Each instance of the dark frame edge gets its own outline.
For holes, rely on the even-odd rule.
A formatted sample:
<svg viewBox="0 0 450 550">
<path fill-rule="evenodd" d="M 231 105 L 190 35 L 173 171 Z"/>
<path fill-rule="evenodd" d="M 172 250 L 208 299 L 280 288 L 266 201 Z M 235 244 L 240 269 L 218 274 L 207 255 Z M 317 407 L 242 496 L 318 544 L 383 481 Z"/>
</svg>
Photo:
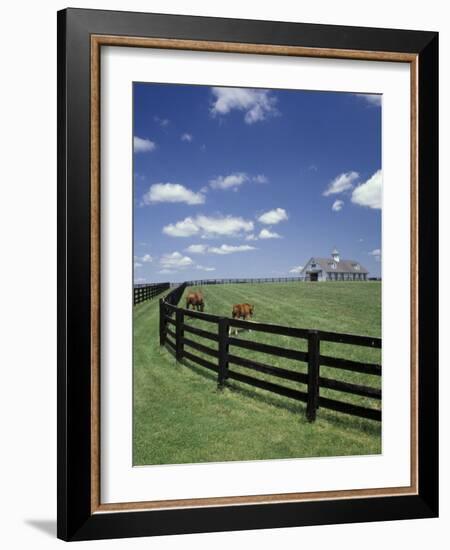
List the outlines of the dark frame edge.
<svg viewBox="0 0 450 550">
<path fill-rule="evenodd" d="M 438 485 L 439 469 L 439 440 L 438 343 L 439 300 L 438 277 L 438 253 L 439 247 L 438 218 L 439 214 L 438 203 L 438 171 L 439 151 L 437 146 L 439 133 L 438 103 L 439 95 L 438 83 L 439 51 L 439 34 L 434 32 L 429 41 L 419 54 L 418 65 L 418 87 L 419 91 L 418 104 L 418 174 L 419 264 L 418 302 L 419 306 L 419 367 L 419 405 L 419 493 L 436 518 L 439 513 L 439 489 Z M 432 278 L 425 279 L 425 273 L 430 274 L 431 267 Z M 421 421 L 425 417 L 427 422 Z"/>
<path fill-rule="evenodd" d="M 376 521 L 391 521 L 430 518 L 436 517 L 436 513 L 421 496 L 406 496 L 340 500 L 338 509 L 334 500 L 290 503 L 249 505 L 165 510 L 142 511 L 94 514 L 67 540 L 78 541 L 117 538 L 128 538 L 148 536 L 159 536 L 214 532 L 238 531 L 338 524 L 365 523 L 374 521 L 371 516 L 376 514 Z"/>
<path fill-rule="evenodd" d="M 90 88 L 84 89 L 80 82 L 89 82 L 90 67 L 78 62 L 78 51 L 88 30 L 76 19 L 73 8 L 57 11 L 57 141 L 57 232 L 57 314 L 58 318 L 57 379 L 57 429 L 58 433 L 57 450 L 57 537 L 65 541 L 73 540 L 76 532 L 91 518 L 90 501 L 91 480 L 90 473 L 90 438 L 82 434 L 90 433 L 90 255 L 90 225 L 85 223 L 90 211 L 90 198 L 89 171 L 90 155 L 89 151 L 90 133 L 84 133 L 90 122 L 89 101 Z M 89 108 L 83 113 L 83 104 Z"/>
<path fill-rule="evenodd" d="M 436 33 L 435 31 L 425 31 L 375 27 L 366 27 L 270 20 L 258 20 L 179 14 L 156 13 L 69 7 L 61 11 L 66 13 L 71 25 L 83 32 L 98 34 L 137 37 L 167 38 L 195 40 L 299 46 L 310 48 L 321 48 L 360 50 L 405 53 L 418 53 L 424 49 Z M 372 44 L 377 39 L 381 46 L 375 48 Z M 257 36 L 263 33 L 266 37 L 262 42 Z M 111 30 L 119 25 L 121 29 Z M 323 42 L 328 42 L 327 46 L 323 46 Z"/>
<path fill-rule="evenodd" d="M 66 10 L 57 12 L 57 183 L 57 308 L 57 431 L 58 435 L 57 450 L 57 537 L 68 541 L 67 522 L 67 449 L 65 444 L 67 435 L 67 417 L 65 393 L 66 381 L 66 251 L 66 166 L 65 161 L 67 148 L 66 137 L 66 48 Z"/>
</svg>

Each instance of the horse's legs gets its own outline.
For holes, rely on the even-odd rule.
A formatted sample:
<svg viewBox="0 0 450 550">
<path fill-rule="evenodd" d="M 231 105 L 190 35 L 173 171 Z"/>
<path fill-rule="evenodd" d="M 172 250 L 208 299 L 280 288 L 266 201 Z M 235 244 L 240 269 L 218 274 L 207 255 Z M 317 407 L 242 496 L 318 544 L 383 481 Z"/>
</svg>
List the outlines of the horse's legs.
<svg viewBox="0 0 450 550">
<path fill-rule="evenodd" d="M 249 321 L 250 319 L 249 315 L 246 315 L 245 318 L 246 321 Z M 247 330 L 250 332 L 252 332 L 250 328 Z"/>
<path fill-rule="evenodd" d="M 245 320 L 245 317 L 244 316 L 240 316 L 239 315 L 238 320 Z M 235 327 L 235 334 L 238 335 L 238 329 L 239 328 Z"/>
<path fill-rule="evenodd" d="M 232 335 L 233 331 L 233 327 L 230 326 L 229 329 L 229 335 Z M 236 317 L 236 315 L 233 310 L 232 315 L 233 321 Z M 234 334 L 237 335 L 237 327 L 234 327 Z"/>
</svg>

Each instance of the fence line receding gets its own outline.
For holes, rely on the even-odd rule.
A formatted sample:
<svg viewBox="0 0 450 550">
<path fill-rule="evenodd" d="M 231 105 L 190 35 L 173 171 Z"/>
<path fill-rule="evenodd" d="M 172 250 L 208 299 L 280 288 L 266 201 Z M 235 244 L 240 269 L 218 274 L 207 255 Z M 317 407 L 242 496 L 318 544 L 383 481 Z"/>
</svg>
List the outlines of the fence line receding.
<svg viewBox="0 0 450 550">
<path fill-rule="evenodd" d="M 345 394 L 355 395 L 380 402 L 382 395 L 380 388 L 346 382 L 321 375 L 320 366 L 381 377 L 381 365 L 339 358 L 321 354 L 320 349 L 321 342 L 329 342 L 381 349 L 382 342 L 380 338 L 298 328 L 238 320 L 197 311 L 180 308 L 178 304 L 189 282 L 178 286 L 159 302 L 160 323 L 159 328 L 160 345 L 166 345 L 175 355 L 177 362 L 185 359 L 217 373 L 218 387 L 222 389 L 228 379 L 233 380 L 256 387 L 299 401 L 306 403 L 306 416 L 309 421 L 314 421 L 320 407 L 381 422 L 381 410 L 334 399 L 320 395 L 320 389 L 325 388 Z M 307 352 L 234 337 L 229 333 L 231 327 L 297 338 L 307 342 Z M 234 353 L 234 348 L 263 353 L 273 357 L 295 360 L 307 365 L 307 372 L 297 372 L 239 356 Z M 299 383 L 298 389 L 272 382 L 233 370 L 234 365 L 256 373 L 264 373 L 282 380 L 287 380 Z M 189 318 L 202 320 L 211 324 L 212 330 L 206 330 L 185 322 Z M 192 339 L 192 335 L 199 336 L 218 345 L 215 349 Z M 199 356 L 196 352 L 206 355 L 209 359 Z"/>
<path fill-rule="evenodd" d="M 144 285 L 139 285 L 134 287 L 133 292 L 133 301 L 134 305 L 144 301 L 152 299 L 166 290 L 170 288 L 170 283 L 166 282 L 164 283 L 159 283 Z"/>
</svg>

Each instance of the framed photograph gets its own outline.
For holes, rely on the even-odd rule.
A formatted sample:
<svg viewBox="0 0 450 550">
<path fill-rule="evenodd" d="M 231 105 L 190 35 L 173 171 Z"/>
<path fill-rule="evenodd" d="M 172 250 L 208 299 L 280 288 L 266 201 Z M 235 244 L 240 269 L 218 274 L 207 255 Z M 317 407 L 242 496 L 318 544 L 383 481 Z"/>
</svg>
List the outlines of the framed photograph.
<svg viewBox="0 0 450 550">
<path fill-rule="evenodd" d="M 438 34 L 429 32 L 73 9 L 58 12 L 58 308 L 58 535 L 64 541 L 433 517 L 438 515 L 438 285 Z"/>
</svg>

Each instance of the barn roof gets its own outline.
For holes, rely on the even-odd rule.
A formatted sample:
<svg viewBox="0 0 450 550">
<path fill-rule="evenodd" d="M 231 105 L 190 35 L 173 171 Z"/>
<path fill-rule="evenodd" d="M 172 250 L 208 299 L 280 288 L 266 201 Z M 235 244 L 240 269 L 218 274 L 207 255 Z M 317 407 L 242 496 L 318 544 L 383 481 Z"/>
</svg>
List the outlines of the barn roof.
<svg viewBox="0 0 450 550">
<path fill-rule="evenodd" d="M 314 259 L 316 263 L 320 266 L 323 271 L 330 273 L 363 273 L 367 274 L 368 270 L 359 262 L 354 260 L 347 260 L 341 259 L 338 263 L 331 258 L 323 258 L 313 257 L 308 261 L 307 266 Z M 336 268 L 334 269 L 330 266 L 334 263 L 336 264 Z M 359 270 L 355 267 L 359 265 Z"/>
</svg>

